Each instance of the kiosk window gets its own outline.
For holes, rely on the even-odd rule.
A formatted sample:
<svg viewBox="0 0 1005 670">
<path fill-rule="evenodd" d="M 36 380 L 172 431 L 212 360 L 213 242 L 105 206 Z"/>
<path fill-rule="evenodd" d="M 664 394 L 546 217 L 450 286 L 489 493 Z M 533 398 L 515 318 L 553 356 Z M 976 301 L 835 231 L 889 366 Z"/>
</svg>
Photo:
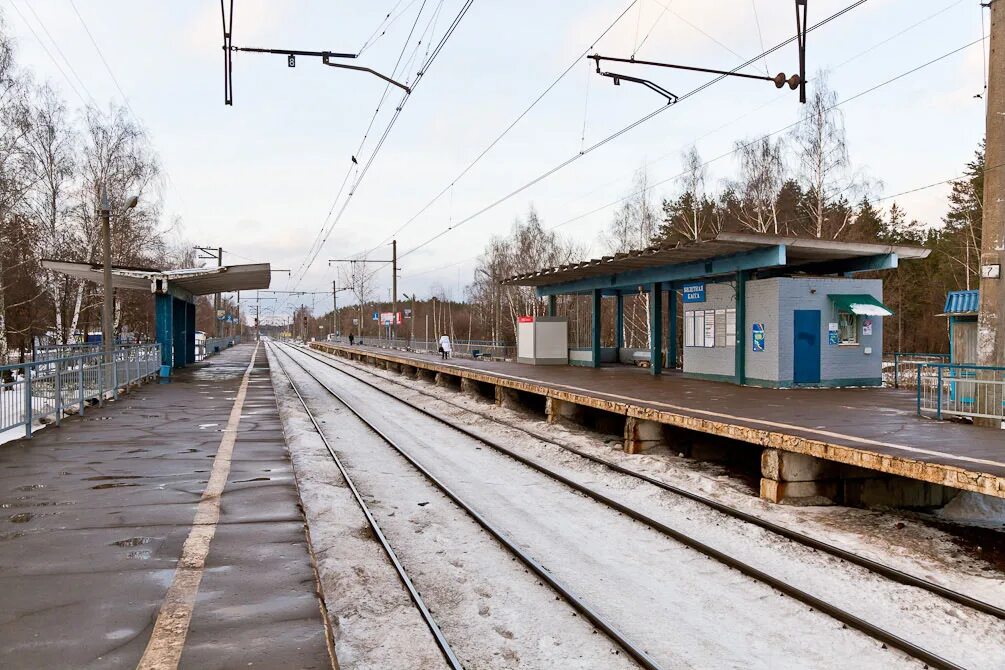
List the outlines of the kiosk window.
<svg viewBox="0 0 1005 670">
<path fill-rule="evenodd" d="M 838 325 L 840 344 L 858 344 L 858 318 L 856 314 L 849 312 L 838 312 Z"/>
</svg>

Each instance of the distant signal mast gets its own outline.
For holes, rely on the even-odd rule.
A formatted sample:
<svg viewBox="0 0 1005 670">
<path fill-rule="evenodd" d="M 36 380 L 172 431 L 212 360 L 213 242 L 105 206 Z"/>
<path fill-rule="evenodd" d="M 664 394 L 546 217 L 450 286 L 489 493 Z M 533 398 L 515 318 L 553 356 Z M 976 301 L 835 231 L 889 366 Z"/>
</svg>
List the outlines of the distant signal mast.
<svg viewBox="0 0 1005 670">
<path fill-rule="evenodd" d="M 355 59 L 358 54 L 327 51 L 315 51 L 250 47 L 239 47 L 232 44 L 233 28 L 234 0 L 229 0 L 229 12 L 227 5 L 227 0 L 221 0 L 221 13 L 223 28 L 224 74 L 225 105 L 233 106 L 232 53 L 237 52 L 244 52 L 283 55 L 287 57 L 288 67 L 296 67 L 296 56 L 321 58 L 323 64 L 334 68 L 347 69 L 365 72 L 373 75 L 411 94 L 411 88 L 368 67 L 332 62 L 333 59 Z"/>
</svg>

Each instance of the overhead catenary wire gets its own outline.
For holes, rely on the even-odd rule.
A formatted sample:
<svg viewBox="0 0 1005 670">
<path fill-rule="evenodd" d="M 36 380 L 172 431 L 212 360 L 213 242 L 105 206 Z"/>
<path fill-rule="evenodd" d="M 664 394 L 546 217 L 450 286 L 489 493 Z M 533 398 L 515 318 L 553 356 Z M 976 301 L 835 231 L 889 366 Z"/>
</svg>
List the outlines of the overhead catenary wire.
<svg viewBox="0 0 1005 670">
<path fill-rule="evenodd" d="M 582 50 L 562 72 L 546 86 L 544 90 L 498 135 L 455 177 L 415 214 L 376 245 L 374 249 L 393 239 L 437 202 L 510 132 L 534 107 L 558 85 L 594 47 L 631 9 L 640 0 L 633 0 L 591 43 L 586 49 Z"/>
<path fill-rule="evenodd" d="M 662 106 L 590 146 L 586 149 L 568 158 L 526 183 L 494 201 L 453 225 L 441 231 L 400 255 L 399 259 L 404 258 L 427 246 L 452 231 L 462 226 L 575 162 L 584 156 L 605 145 L 669 109 L 675 108 L 686 99 L 694 96 L 726 78 L 729 74 L 722 74 L 678 97 L 677 104 L 670 106 Z M 856 1 L 813 25 L 806 28 L 807 33 L 827 24 L 869 0 L 856 0 Z M 734 68 L 729 72 L 736 72 L 767 55 L 780 49 L 798 39 L 797 35 L 788 39 Z"/>
<path fill-rule="evenodd" d="M 76 15 L 85 31 L 111 79 L 127 107 L 135 118 L 139 118 L 135 111 L 131 106 L 128 96 L 126 95 L 96 40 L 88 27 L 86 22 L 76 6 L 74 0 L 69 0 L 71 7 Z"/>
<path fill-rule="evenodd" d="M 869 94 L 973 46 L 981 42 L 981 39 L 977 39 L 870 87 L 838 102 L 826 111 L 829 111 Z M 643 189 L 618 198 L 588 211 L 572 217 L 547 228 L 549 231 L 557 229 L 617 205 L 679 178 L 685 173 L 681 172 L 665 179 L 657 181 Z M 700 167 L 704 168 L 736 153 L 741 149 L 789 130 L 803 123 L 803 118 L 718 155 L 704 162 Z M 873 201 L 878 203 L 897 197 L 959 180 L 964 177 L 956 177 L 910 189 L 896 194 L 879 198 Z M 441 266 L 409 274 L 409 278 L 454 267 L 463 263 L 475 260 L 477 255 Z"/>
<path fill-rule="evenodd" d="M 460 9 L 450 24 L 446 29 L 430 55 L 424 60 L 409 93 L 405 93 L 400 100 L 380 139 L 356 178 L 350 191 L 338 213 L 331 222 L 322 228 L 324 234 L 321 242 L 312 252 L 300 271 L 295 288 L 307 273 L 323 247 L 331 232 L 340 220 L 360 183 L 361 183 L 401 114 L 407 102 L 420 84 L 439 55 L 473 4 L 474 0 L 465 0 Z"/>
<path fill-rule="evenodd" d="M 81 81 L 81 85 L 87 93 L 87 98 L 83 95 L 54 56 L 33 26 L 31 24 L 15 2 L 11 0 L 11 5 L 35 38 L 39 45 L 53 63 L 70 88 L 86 107 L 89 97 L 93 103 L 93 98 Z"/>
</svg>

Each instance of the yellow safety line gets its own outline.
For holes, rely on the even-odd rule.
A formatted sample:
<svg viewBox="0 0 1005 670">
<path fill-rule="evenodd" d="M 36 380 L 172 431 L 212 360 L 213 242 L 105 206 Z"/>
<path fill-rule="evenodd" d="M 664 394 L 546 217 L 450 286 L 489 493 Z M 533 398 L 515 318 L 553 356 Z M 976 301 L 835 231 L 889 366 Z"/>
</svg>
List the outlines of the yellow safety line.
<svg viewBox="0 0 1005 670">
<path fill-rule="evenodd" d="M 233 451 L 251 373 L 256 359 L 258 347 L 258 342 L 245 372 L 214 460 L 210 477 L 199 502 L 192 528 L 185 542 L 173 579 L 157 617 L 150 640 L 137 666 L 137 670 L 165 670 L 177 668 L 186 641 L 194 606 L 210 547 L 220 516 L 220 500 L 229 476 Z"/>
</svg>

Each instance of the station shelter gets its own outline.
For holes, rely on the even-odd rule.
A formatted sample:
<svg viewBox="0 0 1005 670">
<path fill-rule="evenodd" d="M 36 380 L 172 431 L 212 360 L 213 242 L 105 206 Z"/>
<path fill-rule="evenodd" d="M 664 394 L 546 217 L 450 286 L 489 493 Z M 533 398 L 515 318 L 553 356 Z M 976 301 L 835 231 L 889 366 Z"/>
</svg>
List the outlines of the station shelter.
<svg viewBox="0 0 1005 670">
<path fill-rule="evenodd" d="M 591 347 L 584 350 L 569 349 L 567 363 L 594 367 L 644 360 L 654 376 L 662 373 L 666 364 L 691 377 L 770 387 L 817 386 L 865 386 L 882 385 L 883 317 L 894 314 L 882 302 L 882 280 L 855 276 L 896 268 L 901 260 L 925 259 L 931 251 L 921 247 L 836 241 L 760 234 L 723 232 L 710 239 L 669 244 L 541 270 L 509 278 L 503 284 L 534 287 L 538 296 L 548 298 L 548 318 L 555 318 L 559 295 L 588 295 L 592 297 Z M 649 308 L 649 341 L 657 344 L 646 351 L 624 348 L 624 297 L 646 294 Z M 603 299 L 615 300 L 615 341 L 603 347 L 601 316 Z"/>
<path fill-rule="evenodd" d="M 156 322 L 156 338 L 161 347 L 161 362 L 162 376 L 169 375 L 171 369 L 184 367 L 195 362 L 196 307 L 195 300 L 197 296 L 246 290 L 267 289 L 271 280 L 270 264 L 265 263 L 223 266 L 212 268 L 195 268 L 168 270 L 128 267 L 112 267 L 112 289 L 148 291 L 154 295 Z M 42 265 L 47 269 L 80 279 L 102 284 L 104 267 L 99 264 L 43 260 Z"/>
<path fill-rule="evenodd" d="M 943 312 L 940 316 L 948 316 L 950 352 L 950 364 L 977 365 L 977 343 L 979 299 L 979 290 L 964 290 L 948 292 Z"/>
</svg>

